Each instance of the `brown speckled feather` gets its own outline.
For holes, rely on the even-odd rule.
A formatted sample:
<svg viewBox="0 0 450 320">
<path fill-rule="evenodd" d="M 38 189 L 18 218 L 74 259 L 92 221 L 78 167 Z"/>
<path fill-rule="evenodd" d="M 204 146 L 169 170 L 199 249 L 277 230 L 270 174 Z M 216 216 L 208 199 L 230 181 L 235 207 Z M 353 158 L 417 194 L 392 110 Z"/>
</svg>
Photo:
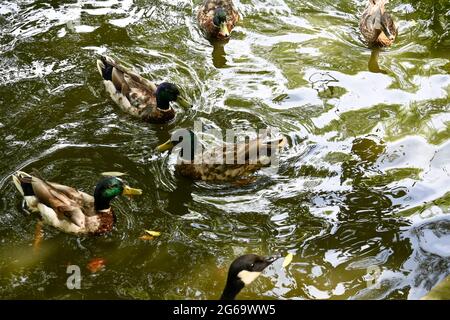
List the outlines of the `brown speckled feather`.
<svg viewBox="0 0 450 320">
<path fill-rule="evenodd" d="M 394 42 L 398 32 L 393 20 L 389 13 L 385 11 L 384 6 L 386 2 L 385 0 L 369 0 L 368 4 L 365 10 L 362 15 L 359 26 L 361 32 L 365 40 L 369 46 L 374 46 L 385 47 L 390 46 Z M 381 13 L 388 23 L 388 29 L 395 38 L 391 41 L 381 30 L 381 32 L 374 29 L 371 22 L 373 16 L 378 11 L 376 10 L 380 9 Z"/>
<path fill-rule="evenodd" d="M 235 144 L 230 149 L 225 146 L 211 149 L 204 153 L 201 163 L 196 163 L 195 158 L 194 163 L 187 161 L 183 161 L 176 165 L 176 170 L 180 175 L 191 178 L 195 180 L 214 181 L 230 181 L 249 176 L 262 167 L 270 166 L 270 163 L 263 162 L 261 155 L 258 155 L 257 150 L 266 150 L 264 155 L 271 156 L 272 144 L 275 143 L 274 149 L 280 149 L 286 144 L 286 140 L 283 136 L 282 138 L 268 142 L 261 139 L 257 139 L 241 144 Z M 227 163 L 226 159 L 233 159 L 235 163 Z"/>
<path fill-rule="evenodd" d="M 214 25 L 213 20 L 214 16 L 214 12 L 217 8 L 222 7 L 225 11 L 227 15 L 227 27 L 231 34 L 231 32 L 239 20 L 239 14 L 237 10 L 233 4 L 231 0 L 205 0 L 201 6 L 198 12 L 197 18 L 201 29 L 205 32 L 206 36 L 210 38 L 219 38 L 219 28 Z"/>
</svg>

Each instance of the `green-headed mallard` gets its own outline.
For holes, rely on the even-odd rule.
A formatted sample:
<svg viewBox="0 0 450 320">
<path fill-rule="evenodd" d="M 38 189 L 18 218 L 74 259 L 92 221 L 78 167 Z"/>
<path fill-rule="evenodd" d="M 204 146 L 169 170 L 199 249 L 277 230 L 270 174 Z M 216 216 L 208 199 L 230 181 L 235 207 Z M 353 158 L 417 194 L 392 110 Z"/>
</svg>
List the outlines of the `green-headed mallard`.
<svg viewBox="0 0 450 320">
<path fill-rule="evenodd" d="M 234 300 L 238 293 L 247 285 L 251 283 L 261 274 L 263 270 L 277 260 L 281 256 L 263 257 L 253 254 L 246 254 L 235 259 L 229 267 L 228 275 L 226 285 L 220 299 L 223 300 Z"/>
<path fill-rule="evenodd" d="M 165 82 L 157 85 L 134 72 L 117 63 L 111 57 L 102 56 L 97 61 L 97 66 L 100 73 L 104 80 L 105 88 L 115 103 L 119 105 L 123 111 L 140 118 L 147 122 L 154 123 L 165 123 L 171 120 L 175 117 L 175 111 L 170 105 L 171 102 L 175 101 L 185 108 L 190 107 L 190 104 L 182 97 L 178 88 L 175 84 Z"/>
<path fill-rule="evenodd" d="M 204 152 L 199 152 L 198 144 L 196 135 L 190 130 L 181 129 L 174 132 L 169 140 L 156 148 L 160 152 L 170 150 L 180 143 L 183 142 L 178 161 L 175 168 L 180 175 L 191 178 L 195 180 L 214 181 L 228 181 L 246 177 L 263 167 L 267 167 L 271 165 L 271 157 L 273 153 L 279 150 L 288 142 L 284 136 L 270 141 L 259 137 L 246 143 L 232 144 L 225 144 L 219 147 L 213 148 Z"/>
<path fill-rule="evenodd" d="M 386 0 L 369 0 L 366 8 L 361 17 L 359 26 L 362 34 L 369 46 L 378 46 L 382 47 L 389 46 L 393 43 L 397 35 L 397 29 L 392 18 L 388 12 L 386 12 L 385 7 Z"/>
<path fill-rule="evenodd" d="M 232 0 L 205 0 L 199 9 L 197 17 L 200 27 L 209 39 L 219 39 L 221 40 L 229 38 L 231 31 L 239 20 L 239 14 L 237 10 L 234 6 Z"/>
<path fill-rule="evenodd" d="M 117 195 L 139 195 L 143 192 L 139 189 L 133 189 L 128 186 L 118 177 L 109 176 L 102 179 L 97 183 L 93 197 L 88 194 L 70 187 L 55 183 L 45 181 L 44 179 L 33 176 L 21 171 L 18 171 L 11 176 L 15 185 L 24 198 L 28 209 L 32 212 L 39 212 L 44 223 L 52 226 L 66 233 L 79 234 L 101 234 L 111 230 L 115 222 L 115 216 L 111 208 L 110 203 Z"/>
</svg>

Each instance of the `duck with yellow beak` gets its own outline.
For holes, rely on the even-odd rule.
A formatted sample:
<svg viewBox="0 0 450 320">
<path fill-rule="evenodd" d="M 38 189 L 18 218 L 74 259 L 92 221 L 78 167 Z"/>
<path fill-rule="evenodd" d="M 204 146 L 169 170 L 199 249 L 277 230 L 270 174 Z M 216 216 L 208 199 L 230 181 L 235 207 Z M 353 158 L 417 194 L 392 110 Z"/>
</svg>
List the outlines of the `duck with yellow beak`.
<svg viewBox="0 0 450 320">
<path fill-rule="evenodd" d="M 185 129 L 179 129 L 172 133 L 170 140 L 169 140 L 155 149 L 161 153 L 174 148 L 180 144 L 179 158 L 175 167 L 176 172 L 182 176 L 196 180 L 219 182 L 238 180 L 247 178 L 258 170 L 271 165 L 270 158 L 273 153 L 277 153 L 281 151 L 287 143 L 287 139 L 281 135 L 269 141 L 262 136 L 244 143 L 234 143 L 227 146 L 217 146 L 204 151 L 198 140 L 196 135 L 193 131 Z"/>
<path fill-rule="evenodd" d="M 224 40 L 229 38 L 231 32 L 239 20 L 239 14 L 237 10 L 234 6 L 232 0 L 205 0 L 202 5 L 201 5 L 197 16 L 200 27 L 203 31 L 208 39 L 215 40 L 213 39 Z"/>
<path fill-rule="evenodd" d="M 141 195 L 143 190 L 132 188 L 125 184 L 123 180 L 117 176 L 107 176 L 101 179 L 97 184 L 95 189 L 94 196 L 70 187 L 56 183 L 49 182 L 37 176 L 37 171 L 33 176 L 22 171 L 18 171 L 12 175 L 13 182 L 18 190 L 24 198 L 28 211 L 39 213 L 44 224 L 50 225 L 64 232 L 74 234 L 102 234 L 111 231 L 116 220 L 115 215 L 109 203 L 119 195 Z"/>
</svg>

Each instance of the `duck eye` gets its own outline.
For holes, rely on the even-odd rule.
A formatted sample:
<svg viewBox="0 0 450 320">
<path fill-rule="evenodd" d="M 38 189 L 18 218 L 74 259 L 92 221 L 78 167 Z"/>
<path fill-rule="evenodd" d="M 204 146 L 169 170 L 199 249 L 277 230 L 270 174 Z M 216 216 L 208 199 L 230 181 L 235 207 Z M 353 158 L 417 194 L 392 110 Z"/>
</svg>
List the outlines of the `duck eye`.
<svg viewBox="0 0 450 320">
<path fill-rule="evenodd" d="M 254 267 L 254 263 L 253 262 L 250 266 L 252 269 Z"/>
</svg>

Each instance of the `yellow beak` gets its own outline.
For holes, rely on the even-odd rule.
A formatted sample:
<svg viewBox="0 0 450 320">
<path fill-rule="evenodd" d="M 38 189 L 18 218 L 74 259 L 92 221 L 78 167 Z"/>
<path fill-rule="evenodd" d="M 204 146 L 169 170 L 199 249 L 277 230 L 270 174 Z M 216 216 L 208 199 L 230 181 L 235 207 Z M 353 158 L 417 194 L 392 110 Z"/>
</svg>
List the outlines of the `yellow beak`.
<svg viewBox="0 0 450 320">
<path fill-rule="evenodd" d="M 171 149 L 175 146 L 174 145 L 171 140 L 169 140 L 163 144 L 160 145 L 156 147 L 156 150 L 162 153 L 163 152 Z"/>
<path fill-rule="evenodd" d="M 186 108 L 191 108 L 192 106 L 187 100 L 180 96 L 178 96 L 176 101 L 181 107 Z"/>
<path fill-rule="evenodd" d="M 130 186 L 125 185 L 122 194 L 125 195 L 140 195 L 142 194 L 142 190 L 141 189 L 137 189 L 129 187 Z"/>
<path fill-rule="evenodd" d="M 220 29 L 219 34 L 224 37 L 229 37 L 230 33 L 227 26 L 226 22 L 222 22 L 220 26 Z"/>
</svg>

